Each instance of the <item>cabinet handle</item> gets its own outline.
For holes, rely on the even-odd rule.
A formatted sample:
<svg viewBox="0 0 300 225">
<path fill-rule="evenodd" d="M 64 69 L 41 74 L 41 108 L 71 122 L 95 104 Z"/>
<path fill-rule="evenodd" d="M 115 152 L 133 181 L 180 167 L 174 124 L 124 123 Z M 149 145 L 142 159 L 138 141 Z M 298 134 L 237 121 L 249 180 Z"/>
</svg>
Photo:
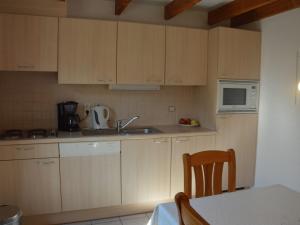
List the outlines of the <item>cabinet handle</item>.
<svg viewBox="0 0 300 225">
<path fill-rule="evenodd" d="M 20 69 L 33 69 L 36 67 L 33 65 L 18 65 L 17 67 Z"/>
<path fill-rule="evenodd" d="M 189 138 L 178 138 L 174 141 L 177 143 L 181 143 L 186 142 L 190 140 Z"/>
<path fill-rule="evenodd" d="M 41 165 L 48 165 L 55 164 L 55 161 L 51 160 L 52 161 L 37 161 L 35 162 L 39 165 L 43 164 Z"/>
<path fill-rule="evenodd" d="M 168 141 L 168 139 L 155 139 L 154 142 L 156 144 L 167 143 Z"/>
<path fill-rule="evenodd" d="M 34 147 L 17 147 L 16 150 L 21 151 L 29 151 L 34 150 Z"/>
</svg>

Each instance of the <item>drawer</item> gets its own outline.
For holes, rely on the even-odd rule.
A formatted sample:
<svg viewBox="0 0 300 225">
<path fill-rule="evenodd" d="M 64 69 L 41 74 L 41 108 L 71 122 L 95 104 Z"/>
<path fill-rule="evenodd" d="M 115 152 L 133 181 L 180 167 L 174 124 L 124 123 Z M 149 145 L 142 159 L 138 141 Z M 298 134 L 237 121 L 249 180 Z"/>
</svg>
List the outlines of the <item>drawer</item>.
<svg viewBox="0 0 300 225">
<path fill-rule="evenodd" d="M 0 146 L 0 160 L 4 160 L 25 159 L 31 159 L 36 158 L 34 159 L 43 158 L 48 158 L 59 157 L 59 153 L 58 144 L 56 143 L 54 144 L 42 144 L 22 145 L 21 145 Z"/>
</svg>

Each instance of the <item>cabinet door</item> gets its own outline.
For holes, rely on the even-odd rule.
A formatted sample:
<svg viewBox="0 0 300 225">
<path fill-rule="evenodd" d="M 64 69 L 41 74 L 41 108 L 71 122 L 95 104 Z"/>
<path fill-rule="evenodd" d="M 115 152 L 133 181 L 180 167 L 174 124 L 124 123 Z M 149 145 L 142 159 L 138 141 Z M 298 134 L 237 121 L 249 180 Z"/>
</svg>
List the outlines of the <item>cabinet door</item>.
<svg viewBox="0 0 300 225">
<path fill-rule="evenodd" d="M 230 115 L 219 115 L 216 120 L 217 128 L 216 144 L 218 149 L 234 149 L 236 154 L 237 174 L 237 187 L 250 187 L 254 185 L 255 166 L 256 156 L 257 134 L 257 114 L 234 114 Z"/>
<path fill-rule="evenodd" d="M 110 21 L 89 20 L 83 19 L 61 18 L 60 21 L 59 44 L 59 83 L 64 84 L 114 84 L 116 81 L 116 47 L 117 23 Z"/>
<path fill-rule="evenodd" d="M 120 165 L 120 143 L 109 142 L 105 143 L 99 142 L 94 142 L 90 143 L 73 143 L 61 145 L 61 157 L 60 161 L 61 171 L 61 180 L 62 202 L 63 211 L 86 209 L 117 205 L 121 205 L 121 188 Z"/>
<path fill-rule="evenodd" d="M 66 1 L 52 0 L 14 0 L 16 1 L 8 0 L 1 0 L 0 3 L 0 12 L 8 13 L 21 14 L 37 15 L 50 16 L 66 16 L 67 12 L 67 5 Z"/>
<path fill-rule="evenodd" d="M 16 193 L 17 204 L 22 210 L 24 214 L 29 215 L 61 212 L 60 180 L 59 171 L 59 160 L 56 158 L 50 158 L 48 159 L 22 160 L 18 160 L 14 161 L 15 168 L 16 184 Z"/>
<path fill-rule="evenodd" d="M 152 84 L 159 85 L 164 84 L 165 56 L 165 26 L 135 23 L 123 22 L 119 22 L 118 27 L 118 49 L 117 72 L 118 70 L 117 79 L 117 84 Z"/>
<path fill-rule="evenodd" d="M 184 192 L 184 182 L 183 161 L 182 156 L 186 153 L 192 154 L 198 152 L 206 150 L 215 150 L 215 135 L 205 135 L 201 136 L 185 137 L 180 137 L 172 138 L 172 149 L 171 172 L 171 197 L 173 197 L 179 192 Z M 194 182 L 192 188 L 195 188 Z M 194 175 L 193 178 L 194 181 Z"/>
<path fill-rule="evenodd" d="M 199 29 L 186 28 L 180 27 L 167 27 L 166 30 L 166 85 L 206 85 L 207 81 L 207 55 L 208 31 Z"/>
<path fill-rule="evenodd" d="M 137 140 L 127 140 L 123 141 L 121 146 L 122 152 L 122 204 L 128 204 L 148 202 L 166 199 L 169 199 L 170 195 L 170 171 L 171 149 L 171 142 L 170 138 L 157 138 L 159 139 Z"/>
<path fill-rule="evenodd" d="M 0 161 L 0 178 L 1 182 L 0 189 L 0 205 L 3 205 L 8 204 L 15 205 L 17 204 L 16 199 L 16 173 L 14 161 Z"/>
<path fill-rule="evenodd" d="M 5 14 L 0 14 L 0 34 L 1 32 L 0 41 L 0 70 L 15 71 L 57 71 L 57 46 L 58 24 L 58 19 L 53 17 L 46 17 Z"/>
<path fill-rule="evenodd" d="M 260 70 L 261 48 L 261 33 L 259 32 L 228 28 L 220 28 L 219 33 L 219 65 L 218 70 L 219 78 L 232 79 L 260 79 Z"/>
</svg>

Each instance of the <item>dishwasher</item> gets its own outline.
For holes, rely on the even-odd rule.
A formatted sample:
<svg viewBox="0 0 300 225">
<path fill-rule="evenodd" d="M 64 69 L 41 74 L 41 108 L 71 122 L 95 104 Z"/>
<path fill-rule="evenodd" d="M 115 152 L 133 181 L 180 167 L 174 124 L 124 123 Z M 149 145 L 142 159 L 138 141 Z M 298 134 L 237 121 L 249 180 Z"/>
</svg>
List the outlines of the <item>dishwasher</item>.
<svg viewBox="0 0 300 225">
<path fill-rule="evenodd" d="M 75 210 L 96 208 L 108 206 L 121 205 L 121 183 L 120 160 L 120 141 L 105 141 L 101 142 L 90 142 L 68 143 L 59 143 L 60 153 L 61 192 L 62 194 L 62 210 L 65 211 Z"/>
</svg>

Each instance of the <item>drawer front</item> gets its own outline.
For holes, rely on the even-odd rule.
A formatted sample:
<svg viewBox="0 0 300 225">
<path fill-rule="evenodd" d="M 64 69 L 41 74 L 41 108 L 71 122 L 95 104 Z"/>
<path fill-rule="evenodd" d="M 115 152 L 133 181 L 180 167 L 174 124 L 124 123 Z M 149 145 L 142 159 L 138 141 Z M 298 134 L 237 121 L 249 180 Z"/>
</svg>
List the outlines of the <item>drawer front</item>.
<svg viewBox="0 0 300 225">
<path fill-rule="evenodd" d="M 21 145 L 0 146 L 0 160 L 5 160 L 24 159 L 29 159 L 48 158 L 59 157 L 58 143 L 53 143 L 55 144 L 42 144 L 22 145 Z"/>
<path fill-rule="evenodd" d="M 60 156 L 61 158 L 70 157 L 77 157 L 90 156 L 105 155 L 109 155 L 113 154 L 120 153 L 120 141 L 114 141 L 110 142 L 91 142 L 71 143 L 64 143 L 59 145 L 60 151 Z"/>
</svg>

